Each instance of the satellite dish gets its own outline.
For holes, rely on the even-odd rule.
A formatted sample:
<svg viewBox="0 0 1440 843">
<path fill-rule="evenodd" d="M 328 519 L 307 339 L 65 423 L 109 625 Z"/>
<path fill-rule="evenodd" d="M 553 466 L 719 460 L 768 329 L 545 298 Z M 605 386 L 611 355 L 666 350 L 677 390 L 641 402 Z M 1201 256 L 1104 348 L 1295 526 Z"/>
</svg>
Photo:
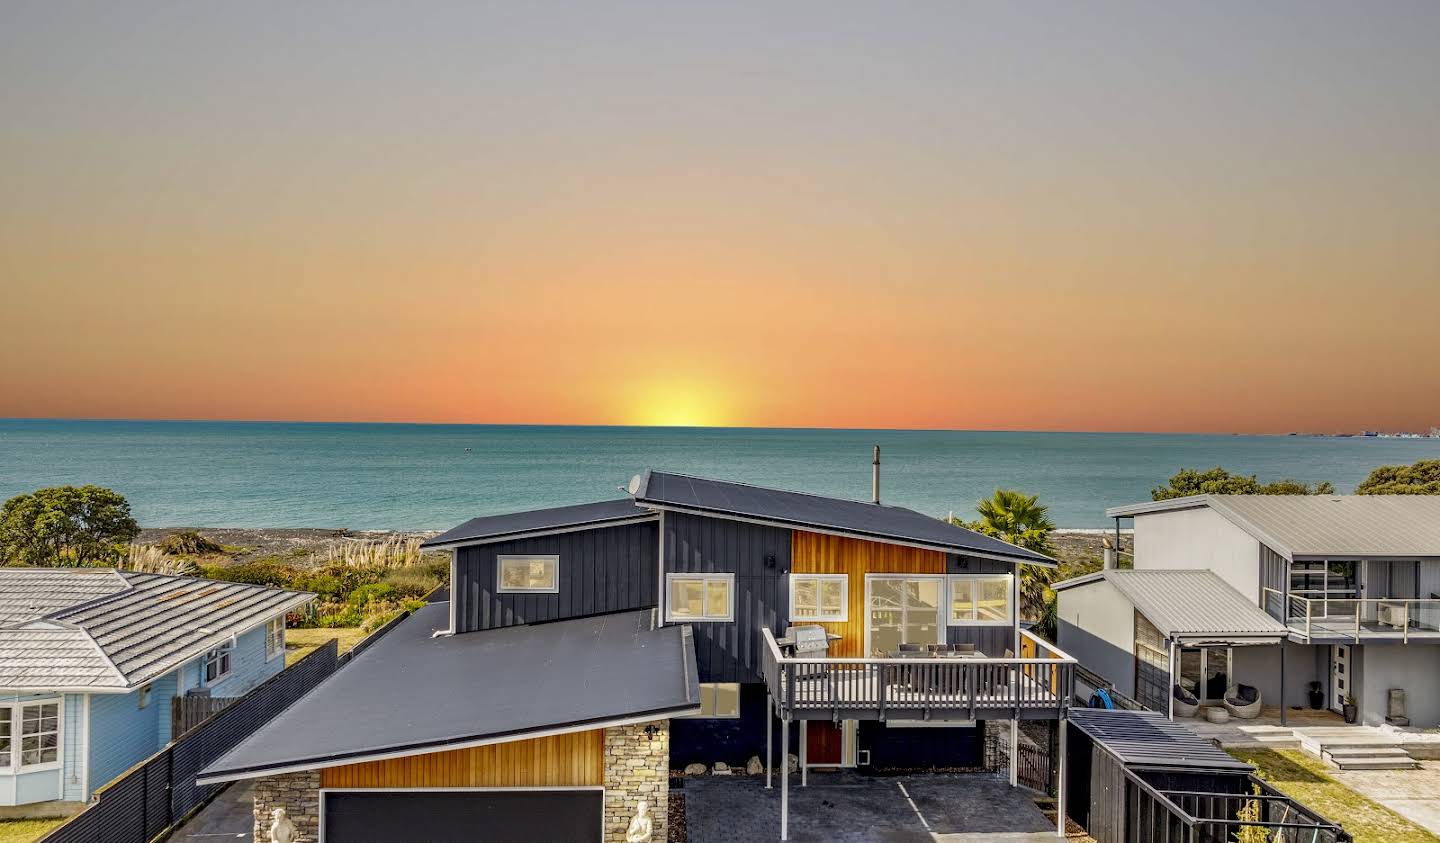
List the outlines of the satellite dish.
<svg viewBox="0 0 1440 843">
<path fill-rule="evenodd" d="M 633 496 L 637 495 L 641 484 L 641 475 L 637 474 L 632 477 L 628 484 L 627 488 L 627 492 Z"/>
</svg>

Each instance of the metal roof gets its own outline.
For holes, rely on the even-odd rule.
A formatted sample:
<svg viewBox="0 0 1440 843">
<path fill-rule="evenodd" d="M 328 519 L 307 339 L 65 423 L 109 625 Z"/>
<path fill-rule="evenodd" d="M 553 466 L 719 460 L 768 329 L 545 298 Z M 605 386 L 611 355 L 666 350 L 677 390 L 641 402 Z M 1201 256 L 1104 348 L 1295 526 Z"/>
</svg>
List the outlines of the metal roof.
<svg viewBox="0 0 1440 843">
<path fill-rule="evenodd" d="M 1151 768 L 1225 770 L 1245 773 L 1255 768 L 1234 758 L 1207 739 L 1201 737 L 1182 723 L 1170 720 L 1159 712 L 1144 711 L 1071 708 L 1068 713 L 1069 721 L 1125 765 Z"/>
<path fill-rule="evenodd" d="M 0 689 L 92 688 L 96 690 L 121 690 L 142 685 L 231 638 L 312 600 L 315 595 L 267 587 L 178 576 L 95 569 L 29 569 L 49 576 L 23 577 L 0 571 L 0 580 L 12 605 L 54 603 L 66 595 L 80 599 L 36 617 L 0 624 Z M 73 576 L 76 582 L 68 587 L 58 580 Z"/>
<path fill-rule="evenodd" d="M 1440 557 L 1440 496 L 1410 495 L 1325 495 L 1303 496 L 1281 495 L 1199 495 L 1176 499 L 1111 508 L 1105 511 L 1109 517 L 1128 517 L 1207 506 L 1275 551 L 1289 558 L 1339 558 L 1362 557 L 1399 558 Z"/>
<path fill-rule="evenodd" d="M 601 526 L 610 522 L 628 522 L 656 517 L 652 511 L 638 506 L 631 498 L 624 498 L 576 505 L 474 518 L 442 534 L 423 542 L 424 548 L 496 541 L 526 534 L 550 532 L 589 526 Z"/>
<path fill-rule="evenodd" d="M 1287 628 L 1244 597 L 1245 596 L 1210 570 L 1126 569 L 1107 569 L 1096 573 L 1054 584 L 1053 589 L 1060 591 L 1103 580 L 1112 584 L 1166 637 L 1236 636 L 1280 639 L 1288 636 Z"/>
<path fill-rule="evenodd" d="M 80 568 L 60 569 L 40 568 L 0 568 L 0 626 L 42 617 L 52 611 L 65 608 L 128 588 L 125 579 L 114 569 Z"/>
<path fill-rule="evenodd" d="M 638 503 L 762 521 L 793 527 L 835 531 L 874 540 L 916 544 L 956 553 L 1004 559 L 1053 566 L 1052 558 L 905 508 L 835 498 L 663 472 L 647 471 L 635 496 Z"/>
<path fill-rule="evenodd" d="M 689 626 L 656 626 L 653 609 L 435 637 L 434 632 L 448 629 L 448 604 L 436 603 L 424 607 L 200 774 L 204 783 L 356 762 L 370 757 L 420 754 L 465 746 L 525 739 L 538 732 L 577 731 L 631 718 L 658 718 L 696 711 L 700 693 Z"/>
</svg>

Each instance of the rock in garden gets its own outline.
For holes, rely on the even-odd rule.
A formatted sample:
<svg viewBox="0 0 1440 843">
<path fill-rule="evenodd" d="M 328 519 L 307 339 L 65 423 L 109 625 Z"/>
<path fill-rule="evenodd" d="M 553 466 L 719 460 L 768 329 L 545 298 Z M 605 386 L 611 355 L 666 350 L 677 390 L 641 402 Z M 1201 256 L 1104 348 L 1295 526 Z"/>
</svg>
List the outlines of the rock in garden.
<svg viewBox="0 0 1440 843">
<path fill-rule="evenodd" d="M 683 771 L 686 776 L 698 776 L 706 774 L 707 770 L 706 765 L 698 763 L 693 763 L 686 766 Z"/>
<path fill-rule="evenodd" d="M 717 761 L 712 768 L 712 775 L 731 775 L 732 771 L 726 763 L 722 761 Z"/>
<path fill-rule="evenodd" d="M 760 775 L 764 773 L 764 765 L 757 756 L 752 756 L 747 763 L 746 770 L 749 775 Z"/>
</svg>

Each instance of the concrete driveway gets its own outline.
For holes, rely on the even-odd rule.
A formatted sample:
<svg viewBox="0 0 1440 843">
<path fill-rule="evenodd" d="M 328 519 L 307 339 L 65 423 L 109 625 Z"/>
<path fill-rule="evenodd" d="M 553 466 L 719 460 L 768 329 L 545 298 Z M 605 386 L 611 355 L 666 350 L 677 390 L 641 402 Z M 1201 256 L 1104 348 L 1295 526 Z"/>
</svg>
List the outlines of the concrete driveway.
<svg viewBox="0 0 1440 843">
<path fill-rule="evenodd" d="M 253 782 L 241 781 L 232 785 L 218 795 L 195 816 L 174 831 L 168 839 L 173 843 L 221 843 L 225 841 L 252 841 L 253 827 Z"/>
<path fill-rule="evenodd" d="M 973 841 L 1055 841 L 1054 823 L 1048 821 L 1023 790 L 990 776 L 936 774 L 872 778 L 847 771 L 836 773 L 811 773 L 807 789 L 798 787 L 798 776 L 792 776 L 790 792 L 790 839 L 794 841 L 881 841 L 885 843 L 957 843 Z M 689 779 L 683 786 L 689 843 L 738 840 L 779 840 L 779 786 L 765 791 L 763 777 L 738 776 Z"/>
</svg>

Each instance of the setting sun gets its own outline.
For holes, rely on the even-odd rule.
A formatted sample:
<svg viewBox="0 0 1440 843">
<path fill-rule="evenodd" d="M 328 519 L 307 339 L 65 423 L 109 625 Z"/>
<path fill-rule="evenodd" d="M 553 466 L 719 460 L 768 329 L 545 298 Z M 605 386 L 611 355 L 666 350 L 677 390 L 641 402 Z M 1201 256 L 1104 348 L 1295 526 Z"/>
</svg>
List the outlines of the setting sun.
<svg viewBox="0 0 1440 843">
<path fill-rule="evenodd" d="M 737 421 L 733 399 L 729 399 L 721 386 L 701 376 L 677 376 L 669 379 L 655 379 L 638 384 L 627 398 L 621 410 L 624 424 L 642 426 L 681 427 L 712 427 L 733 425 Z"/>
</svg>

